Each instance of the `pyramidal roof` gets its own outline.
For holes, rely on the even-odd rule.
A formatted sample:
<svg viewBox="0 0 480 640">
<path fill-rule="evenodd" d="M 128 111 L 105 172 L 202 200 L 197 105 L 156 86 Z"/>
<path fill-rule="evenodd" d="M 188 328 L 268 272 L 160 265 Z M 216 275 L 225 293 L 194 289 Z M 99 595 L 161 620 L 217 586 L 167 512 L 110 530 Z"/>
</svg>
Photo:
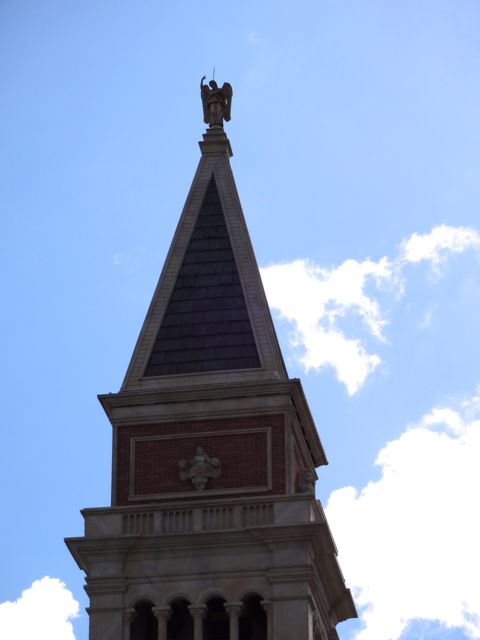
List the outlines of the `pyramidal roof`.
<svg viewBox="0 0 480 640">
<path fill-rule="evenodd" d="M 239 199 L 230 165 L 231 148 L 223 129 L 209 128 L 200 143 L 202 155 L 158 283 L 122 386 L 123 390 L 162 388 L 176 386 L 213 383 L 288 379 Z"/>
</svg>

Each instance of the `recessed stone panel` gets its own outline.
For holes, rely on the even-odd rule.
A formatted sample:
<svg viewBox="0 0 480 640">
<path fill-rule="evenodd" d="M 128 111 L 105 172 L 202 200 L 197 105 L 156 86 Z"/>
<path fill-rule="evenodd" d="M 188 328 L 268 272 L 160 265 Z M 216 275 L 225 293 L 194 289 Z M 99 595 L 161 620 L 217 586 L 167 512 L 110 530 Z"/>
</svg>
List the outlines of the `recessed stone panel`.
<svg viewBox="0 0 480 640">
<path fill-rule="evenodd" d="M 118 427 L 117 436 L 116 471 L 116 505 L 190 496 L 195 497 L 242 493 L 281 493 L 285 491 L 285 432 L 283 415 L 260 416 Z M 189 480 L 181 480 L 179 462 L 192 459 L 200 445 L 211 458 L 219 459 L 221 466 L 221 476 L 210 477 L 202 490 L 196 489 Z"/>
<path fill-rule="evenodd" d="M 199 496 L 213 492 L 239 490 L 269 490 L 271 486 L 271 429 L 261 429 L 218 432 L 173 436 L 135 438 L 131 440 L 130 499 L 143 498 L 147 496 L 156 496 L 173 493 L 195 492 Z M 202 491 L 196 491 L 191 482 L 180 478 L 179 461 L 194 457 L 197 446 L 201 446 L 207 451 L 209 456 L 221 461 L 222 473 L 220 477 L 209 479 Z"/>
</svg>

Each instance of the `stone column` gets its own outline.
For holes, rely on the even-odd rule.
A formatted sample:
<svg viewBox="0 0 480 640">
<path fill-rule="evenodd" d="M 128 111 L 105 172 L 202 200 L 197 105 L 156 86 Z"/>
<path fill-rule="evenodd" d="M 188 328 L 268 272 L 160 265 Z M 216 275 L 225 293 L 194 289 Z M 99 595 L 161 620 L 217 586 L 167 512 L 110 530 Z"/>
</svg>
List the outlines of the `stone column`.
<svg viewBox="0 0 480 640">
<path fill-rule="evenodd" d="M 170 617 L 172 612 L 169 606 L 161 607 L 152 608 L 152 612 L 156 618 L 158 623 L 158 633 L 157 640 L 167 640 L 167 622 Z"/>
<path fill-rule="evenodd" d="M 242 602 L 235 602 L 233 603 L 227 603 L 223 606 L 227 612 L 229 616 L 229 640 L 239 640 L 239 617 L 241 613 L 243 606 Z"/>
<path fill-rule="evenodd" d="M 188 608 L 193 618 L 194 626 L 194 640 L 203 640 L 203 620 L 206 614 L 207 610 L 206 605 L 189 605 Z"/>
<path fill-rule="evenodd" d="M 273 640 L 273 602 L 264 600 L 260 603 L 266 614 L 267 620 L 267 640 Z"/>
<path fill-rule="evenodd" d="M 130 634 L 131 624 L 134 620 L 137 614 L 135 608 L 128 608 L 123 611 L 123 636 L 124 640 L 130 640 Z"/>
</svg>

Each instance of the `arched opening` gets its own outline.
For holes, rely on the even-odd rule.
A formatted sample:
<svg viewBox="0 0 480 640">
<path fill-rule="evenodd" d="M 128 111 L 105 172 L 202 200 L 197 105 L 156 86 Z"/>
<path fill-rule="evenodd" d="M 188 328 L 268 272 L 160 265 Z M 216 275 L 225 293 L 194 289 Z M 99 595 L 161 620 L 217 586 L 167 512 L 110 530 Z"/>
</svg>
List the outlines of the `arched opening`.
<svg viewBox="0 0 480 640">
<path fill-rule="evenodd" d="M 185 599 L 177 599 L 170 603 L 171 609 L 171 615 L 167 625 L 167 636 L 168 640 L 193 640 L 194 634 L 193 620 L 188 607 L 190 603 Z"/>
<path fill-rule="evenodd" d="M 143 601 L 135 605 L 135 613 L 134 618 L 131 623 L 130 632 L 130 640 L 157 640 L 158 632 L 158 623 L 152 611 L 153 604 L 147 601 Z"/>
<path fill-rule="evenodd" d="M 267 640 L 267 618 L 266 613 L 261 604 L 262 598 L 257 595 L 251 595 L 243 598 L 243 609 L 242 614 L 239 620 L 239 640 Z"/>
<path fill-rule="evenodd" d="M 224 607 L 225 601 L 222 597 L 214 597 L 207 602 L 207 613 L 205 621 L 205 640 L 229 640 L 229 617 Z"/>
</svg>

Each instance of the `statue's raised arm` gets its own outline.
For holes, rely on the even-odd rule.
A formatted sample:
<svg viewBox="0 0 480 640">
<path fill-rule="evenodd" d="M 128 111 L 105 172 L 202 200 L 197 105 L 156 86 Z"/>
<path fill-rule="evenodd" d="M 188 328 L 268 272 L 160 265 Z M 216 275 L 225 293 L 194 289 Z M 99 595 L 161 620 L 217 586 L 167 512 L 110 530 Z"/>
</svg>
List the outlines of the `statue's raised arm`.
<svg viewBox="0 0 480 640">
<path fill-rule="evenodd" d="M 230 121 L 231 117 L 231 104 L 233 93 L 232 86 L 228 83 L 224 83 L 220 89 L 214 80 L 211 80 L 208 85 L 204 84 L 205 76 L 203 76 L 200 83 L 200 87 L 203 109 L 204 121 L 211 128 L 223 128 L 223 121 Z"/>
</svg>

